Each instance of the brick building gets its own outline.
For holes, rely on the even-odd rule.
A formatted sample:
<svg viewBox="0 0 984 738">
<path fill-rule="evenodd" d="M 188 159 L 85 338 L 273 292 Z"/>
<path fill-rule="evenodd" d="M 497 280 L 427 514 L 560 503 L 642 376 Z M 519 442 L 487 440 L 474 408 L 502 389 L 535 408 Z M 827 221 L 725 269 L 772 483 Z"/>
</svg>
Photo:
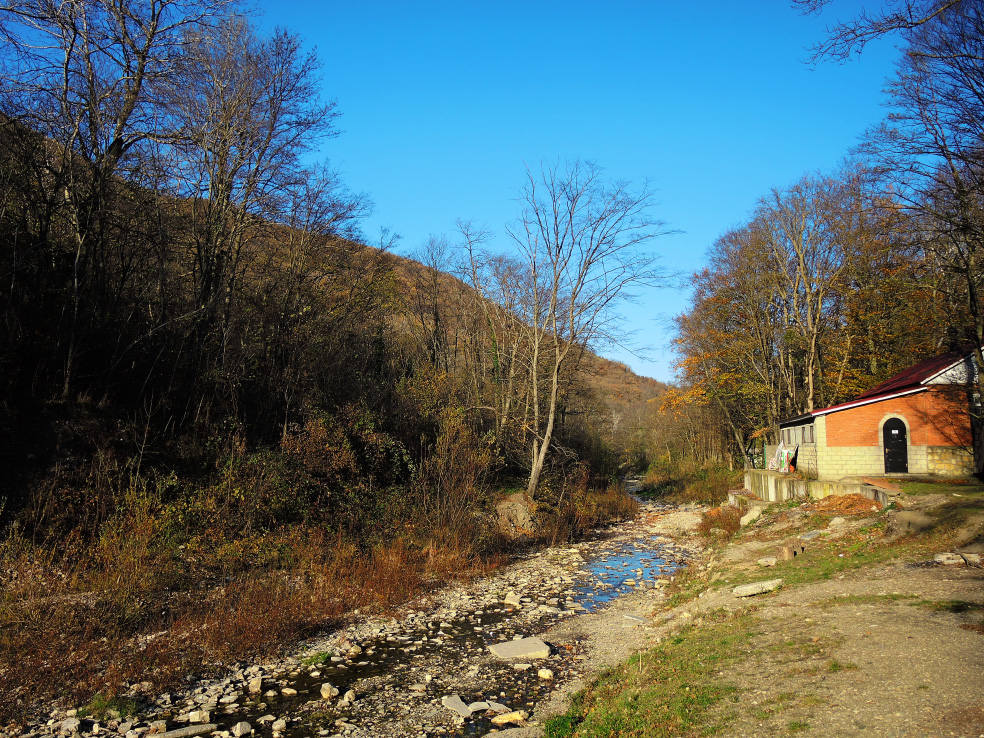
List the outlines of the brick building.
<svg viewBox="0 0 984 738">
<path fill-rule="evenodd" d="M 949 353 L 917 364 L 848 402 L 816 410 L 780 423 L 781 440 L 787 449 L 795 448 L 795 467 L 807 476 L 823 479 L 836 479 L 859 475 L 907 474 L 930 474 L 944 476 L 965 476 L 975 472 L 974 444 L 971 423 L 971 404 L 981 402 L 973 390 L 978 371 L 973 354 Z"/>
</svg>

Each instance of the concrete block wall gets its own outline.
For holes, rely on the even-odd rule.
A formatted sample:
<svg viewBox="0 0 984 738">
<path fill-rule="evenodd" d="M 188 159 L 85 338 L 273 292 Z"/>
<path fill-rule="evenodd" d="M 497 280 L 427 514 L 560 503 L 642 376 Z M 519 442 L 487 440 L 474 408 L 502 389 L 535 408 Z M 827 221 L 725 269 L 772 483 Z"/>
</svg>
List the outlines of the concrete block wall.
<svg viewBox="0 0 984 738">
<path fill-rule="evenodd" d="M 797 470 L 806 476 L 814 478 L 818 477 L 818 452 L 816 444 L 802 444 L 798 447 L 797 458 Z"/>
<path fill-rule="evenodd" d="M 950 447 L 926 447 L 928 473 L 945 477 L 957 477 L 968 476 L 974 473 L 975 466 L 973 454 L 970 448 Z"/>
</svg>

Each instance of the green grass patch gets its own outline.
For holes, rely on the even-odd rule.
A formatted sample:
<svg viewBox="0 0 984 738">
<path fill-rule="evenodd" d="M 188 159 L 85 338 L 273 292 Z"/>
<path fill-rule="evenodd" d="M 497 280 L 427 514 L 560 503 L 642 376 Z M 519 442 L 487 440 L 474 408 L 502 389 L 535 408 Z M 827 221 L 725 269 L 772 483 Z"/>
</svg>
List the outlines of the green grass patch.
<svg viewBox="0 0 984 738">
<path fill-rule="evenodd" d="M 847 605 L 877 604 L 889 602 L 903 602 L 910 600 L 917 599 L 916 595 L 911 594 L 893 593 L 887 594 L 854 594 L 838 596 L 815 602 L 814 604 L 821 607 L 829 607 Z"/>
<path fill-rule="evenodd" d="M 77 717 L 103 719 L 107 717 L 125 717 L 137 713 L 137 705 L 135 700 L 117 696 L 106 695 L 102 693 L 97 693 L 90 702 L 78 709 Z"/>
<path fill-rule="evenodd" d="M 922 479 L 900 481 L 901 490 L 908 495 L 923 495 L 936 494 L 951 495 L 956 494 L 966 497 L 984 497 L 984 483 L 974 478 L 963 478 L 950 480 Z"/>
<path fill-rule="evenodd" d="M 771 578 L 782 578 L 785 586 L 789 586 L 827 580 L 844 573 L 914 553 L 913 547 L 902 544 L 885 544 L 878 538 L 872 538 L 862 533 L 830 542 L 814 540 L 806 543 L 806 551 L 788 561 L 780 561 L 766 572 L 759 570 L 736 572 L 730 578 L 730 586 Z"/>
<path fill-rule="evenodd" d="M 751 616 L 721 613 L 713 616 L 712 621 L 688 628 L 654 649 L 637 655 L 624 664 L 603 673 L 573 702 L 567 713 L 547 721 L 546 735 L 550 737 L 629 735 L 659 737 L 712 733 L 721 728 L 728 716 L 712 718 L 709 708 L 737 694 L 736 687 L 720 678 L 719 674 L 730 664 L 742 657 L 751 637 L 754 620 Z"/>
<path fill-rule="evenodd" d="M 798 721 L 791 721 L 787 724 L 787 728 L 790 733 L 796 733 L 805 731 L 809 729 L 810 726 L 808 722 L 796 720 Z"/>
<path fill-rule="evenodd" d="M 828 665 L 828 672 L 835 673 L 846 670 L 857 670 L 859 667 L 855 664 L 851 662 L 843 662 L 833 659 Z"/>
<path fill-rule="evenodd" d="M 947 612 L 957 614 L 972 612 L 984 611 L 984 603 L 961 600 L 943 600 L 939 601 L 927 600 L 922 600 L 911 604 L 922 606 L 938 612 Z"/>
<path fill-rule="evenodd" d="M 301 663 L 306 666 L 319 665 L 324 664 L 329 659 L 331 654 L 327 652 L 318 652 L 306 656 L 301 659 Z"/>
</svg>

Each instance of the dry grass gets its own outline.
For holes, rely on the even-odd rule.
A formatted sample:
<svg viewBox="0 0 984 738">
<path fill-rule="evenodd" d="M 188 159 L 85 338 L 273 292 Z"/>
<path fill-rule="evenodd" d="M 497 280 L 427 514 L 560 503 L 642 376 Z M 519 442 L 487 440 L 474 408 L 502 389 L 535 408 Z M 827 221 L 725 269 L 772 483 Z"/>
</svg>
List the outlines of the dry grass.
<svg viewBox="0 0 984 738">
<path fill-rule="evenodd" d="M 43 701 L 63 696 L 72 705 L 84 704 L 95 695 L 133 694 L 132 685 L 147 680 L 158 690 L 177 683 L 185 673 L 205 671 L 247 657 L 273 654 L 293 641 L 337 624 L 351 610 L 385 611 L 428 589 L 452 579 L 474 576 L 498 565 L 499 558 L 482 559 L 463 549 L 431 547 L 425 550 L 409 547 L 401 538 L 363 553 L 341 538 L 327 539 L 318 531 L 295 529 L 281 539 L 288 567 L 245 572 L 228 582 L 195 588 L 187 581 L 178 592 L 159 587 L 151 568 L 161 562 L 146 560 L 143 569 L 130 557 L 113 577 L 115 563 L 104 559 L 109 568 L 72 574 L 44 564 L 22 543 L 8 542 L 4 565 L 6 586 L 0 606 L 0 720 L 22 718 Z M 119 582 L 98 590 L 82 588 L 82 584 Z"/>
<path fill-rule="evenodd" d="M 298 524 L 236 536 L 222 533 L 221 525 L 211 524 L 190 536 L 176 536 L 159 504 L 150 496 L 135 495 L 100 527 L 98 536 L 86 546 L 74 545 L 67 556 L 49 544 L 36 544 L 13 532 L 0 548 L 0 720 L 23 719 L 50 700 L 62 698 L 68 707 L 85 704 L 95 696 L 139 698 L 141 688 L 156 692 L 178 684 L 188 673 L 208 673 L 240 659 L 275 654 L 299 639 L 340 624 L 353 610 L 384 612 L 431 588 L 488 572 L 508 558 L 509 550 L 475 526 L 427 530 L 427 526 L 412 520 L 384 542 L 368 545 L 343 532 L 327 533 L 322 526 Z M 566 490 L 542 532 L 539 544 L 573 538 L 606 521 L 632 515 L 636 502 L 616 488 L 596 492 L 583 485 Z"/>
<path fill-rule="evenodd" d="M 726 505 L 710 509 L 703 514 L 697 529 L 699 534 L 705 537 L 712 538 L 716 537 L 723 538 L 732 538 L 741 527 L 740 520 L 744 512 L 742 509 L 730 505 Z"/>
</svg>

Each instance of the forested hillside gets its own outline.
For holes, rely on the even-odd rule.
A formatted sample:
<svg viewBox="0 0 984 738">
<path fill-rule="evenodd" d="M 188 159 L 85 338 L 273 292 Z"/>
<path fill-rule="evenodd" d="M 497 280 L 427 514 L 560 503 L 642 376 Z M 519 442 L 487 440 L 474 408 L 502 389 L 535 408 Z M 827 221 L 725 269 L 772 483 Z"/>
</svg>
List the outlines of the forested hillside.
<svg viewBox="0 0 984 738">
<path fill-rule="evenodd" d="M 596 168 L 579 164 L 528 172 L 520 224 L 567 197 L 567 226 L 522 240 L 516 258 L 485 251 L 484 237 L 464 229 L 458 244 L 421 251 L 423 263 L 393 255 L 387 243 L 367 244 L 358 224 L 368 202 L 348 190 L 327 164 L 311 164 L 313 153 L 336 135 L 337 108 L 319 97 L 319 60 L 287 31 L 262 36 L 228 2 L 187 0 L 111 3 L 96 0 L 71 4 L 24 3 L 0 5 L 4 85 L 0 99 L 0 387 L 0 547 L 0 715 L 24 714 L 47 696 L 110 697 L 125 683 L 147 681 L 161 687 L 183 674 L 250 654 L 267 652 L 358 607 L 387 607 L 428 586 L 492 566 L 516 544 L 500 535 L 494 505 L 503 493 L 526 489 L 536 524 L 523 542 L 565 540 L 632 506 L 611 484 L 624 466 L 644 460 L 645 436 L 640 409 L 663 388 L 591 353 L 617 337 L 614 310 L 624 287 L 656 277 L 640 247 L 655 234 L 646 195 L 603 180 Z"/>
</svg>

